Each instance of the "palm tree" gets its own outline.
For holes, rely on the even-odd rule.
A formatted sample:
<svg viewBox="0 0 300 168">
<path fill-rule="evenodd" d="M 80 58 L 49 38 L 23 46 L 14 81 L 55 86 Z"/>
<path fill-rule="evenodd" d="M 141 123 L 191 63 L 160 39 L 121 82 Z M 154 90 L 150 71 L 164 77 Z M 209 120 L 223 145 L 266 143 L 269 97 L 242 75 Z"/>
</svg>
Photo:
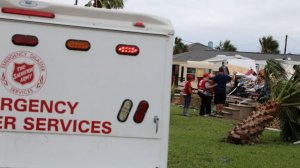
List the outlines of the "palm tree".
<svg viewBox="0 0 300 168">
<path fill-rule="evenodd" d="M 292 138 L 299 139 L 299 127 L 287 125 L 292 122 L 294 123 L 299 120 L 299 115 L 295 113 L 298 105 L 300 107 L 300 79 L 298 75 L 296 75 L 300 73 L 300 66 L 295 67 L 295 71 L 291 78 L 287 79 L 285 71 L 282 67 L 280 61 L 274 60 L 268 60 L 265 69 L 265 76 L 266 84 L 269 88 L 271 92 L 266 102 L 258 105 L 255 112 L 250 116 L 235 126 L 235 127 L 229 134 L 227 139 L 229 143 L 240 144 L 256 144 L 259 140 L 259 136 L 263 131 L 266 126 L 276 117 L 280 116 L 282 122 L 282 137 L 284 140 L 288 140 Z"/>
<path fill-rule="evenodd" d="M 281 109 L 280 117 L 281 127 L 281 139 L 285 141 L 296 141 L 300 140 L 300 122 L 299 124 L 300 118 L 300 108 L 298 107 L 288 107 L 290 108 L 285 107 Z"/>
<path fill-rule="evenodd" d="M 188 46 L 183 43 L 181 38 L 177 37 L 175 37 L 175 45 L 173 49 L 173 53 L 174 55 L 177 54 L 181 53 L 189 51 L 188 50 Z"/>
<path fill-rule="evenodd" d="M 102 8 L 113 9 L 111 8 L 117 9 L 121 8 L 121 10 L 124 6 L 124 1 L 122 0 L 91 0 L 84 6 L 91 7 Z"/>
<path fill-rule="evenodd" d="M 280 117 L 281 127 L 281 136 L 282 140 L 287 141 L 295 141 L 300 140 L 300 107 L 292 106 L 290 107 L 285 107 L 281 109 Z M 294 78 L 294 82 L 300 81 L 300 75 L 299 77 L 300 71 L 300 66 L 298 65 L 299 66 L 294 66 L 295 71 L 294 76 L 291 76 Z"/>
<path fill-rule="evenodd" d="M 261 53 L 268 53 L 275 54 L 279 54 L 280 52 L 278 48 L 279 48 L 279 44 L 277 40 L 274 40 L 272 36 L 268 36 L 268 37 L 265 36 L 261 38 L 260 37 L 259 42 L 261 46 Z"/>
<path fill-rule="evenodd" d="M 218 50 L 229 51 L 236 51 L 237 49 L 233 44 L 232 45 L 230 40 L 225 40 L 224 44 L 221 40 L 219 44 L 219 45 L 214 48 Z"/>
</svg>

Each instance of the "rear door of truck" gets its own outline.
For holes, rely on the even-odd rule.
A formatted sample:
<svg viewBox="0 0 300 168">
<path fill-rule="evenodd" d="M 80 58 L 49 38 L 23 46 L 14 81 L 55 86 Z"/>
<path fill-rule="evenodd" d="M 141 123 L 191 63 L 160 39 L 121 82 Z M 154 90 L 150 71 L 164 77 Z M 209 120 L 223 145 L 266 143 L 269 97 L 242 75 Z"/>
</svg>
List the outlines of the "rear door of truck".
<svg viewBox="0 0 300 168">
<path fill-rule="evenodd" d="M 0 65 L 1 80 L 0 87 L 0 167 L 53 168 L 81 168 L 98 167 L 115 168 L 119 167 L 138 168 L 166 168 L 167 162 L 169 111 L 169 98 L 171 71 L 173 32 L 172 27 L 168 21 L 153 16 L 105 10 L 55 5 L 32 1 L 4 0 L 0 2 L 1 11 L 0 16 L 0 32 L 1 36 Z"/>
</svg>

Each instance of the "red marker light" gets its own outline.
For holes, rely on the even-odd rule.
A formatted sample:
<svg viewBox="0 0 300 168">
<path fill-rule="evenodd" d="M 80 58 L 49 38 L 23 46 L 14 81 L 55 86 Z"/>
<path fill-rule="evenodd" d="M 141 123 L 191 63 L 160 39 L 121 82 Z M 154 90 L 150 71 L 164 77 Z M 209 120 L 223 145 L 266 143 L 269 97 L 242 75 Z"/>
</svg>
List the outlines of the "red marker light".
<svg viewBox="0 0 300 168">
<path fill-rule="evenodd" d="M 138 106 L 134 116 L 134 120 L 136 123 L 140 123 L 143 122 L 145 116 L 147 112 L 149 107 L 149 103 L 146 101 L 144 100 L 140 102 Z"/>
<path fill-rule="evenodd" d="M 121 44 L 116 47 L 116 52 L 121 55 L 126 55 L 135 56 L 139 54 L 139 48 L 137 46 L 133 45 L 125 45 Z"/>
<path fill-rule="evenodd" d="M 21 15 L 31 16 L 40 17 L 51 18 L 55 18 L 55 14 L 50 12 L 43 12 L 39 11 L 27 10 L 22 9 L 8 8 L 2 8 L 2 13 L 14 14 Z"/>
<path fill-rule="evenodd" d="M 133 25 L 136 27 L 139 27 L 144 28 L 145 26 L 146 25 L 142 22 L 137 22 Z"/>
<path fill-rule="evenodd" d="M 12 37 L 12 42 L 16 45 L 29 46 L 33 46 L 31 47 L 38 45 L 38 38 L 35 36 L 27 35 L 23 35 L 17 34 Z"/>
</svg>

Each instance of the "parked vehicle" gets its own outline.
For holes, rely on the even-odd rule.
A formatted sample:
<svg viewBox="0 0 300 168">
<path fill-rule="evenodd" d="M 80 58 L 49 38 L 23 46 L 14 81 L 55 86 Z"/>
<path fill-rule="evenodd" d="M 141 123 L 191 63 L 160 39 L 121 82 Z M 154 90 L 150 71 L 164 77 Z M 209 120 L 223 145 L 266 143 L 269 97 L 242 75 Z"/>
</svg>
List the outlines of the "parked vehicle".
<svg viewBox="0 0 300 168">
<path fill-rule="evenodd" d="M 0 0 L 0 42 L 1 46 L 0 55 L 0 73 L 1 77 L 0 92 L 0 167 L 31 168 L 90 168 L 94 167 L 113 168 L 167 168 L 169 116 L 169 109 L 171 74 L 173 36 L 174 32 L 171 23 L 167 20 L 154 16 L 117 11 L 51 4 L 43 2 L 24 0 Z"/>
</svg>

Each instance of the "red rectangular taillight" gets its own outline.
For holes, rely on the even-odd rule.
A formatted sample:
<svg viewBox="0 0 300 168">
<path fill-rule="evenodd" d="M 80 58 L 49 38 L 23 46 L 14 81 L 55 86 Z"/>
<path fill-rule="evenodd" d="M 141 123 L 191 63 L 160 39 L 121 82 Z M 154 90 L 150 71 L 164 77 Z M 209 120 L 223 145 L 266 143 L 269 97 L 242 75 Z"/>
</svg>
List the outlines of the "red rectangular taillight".
<svg viewBox="0 0 300 168">
<path fill-rule="evenodd" d="M 55 18 L 55 14 L 50 12 L 44 12 L 40 11 L 28 10 L 21 9 L 9 8 L 2 8 L 2 13 L 14 14 L 21 15 L 31 16 L 40 17 L 51 18 Z"/>
<path fill-rule="evenodd" d="M 121 44 L 116 47 L 116 52 L 121 55 L 125 55 L 134 56 L 138 55 L 140 50 L 139 51 L 139 47 L 134 45 L 129 45 Z"/>
<path fill-rule="evenodd" d="M 12 37 L 12 42 L 16 45 L 31 46 L 33 47 L 34 46 L 38 45 L 38 38 L 35 36 L 29 35 L 25 35 L 17 34 Z"/>
<path fill-rule="evenodd" d="M 145 116 L 147 112 L 149 107 L 149 103 L 146 101 L 144 100 L 140 102 L 138 106 L 134 116 L 134 120 L 136 123 L 140 123 L 143 122 Z"/>
</svg>

